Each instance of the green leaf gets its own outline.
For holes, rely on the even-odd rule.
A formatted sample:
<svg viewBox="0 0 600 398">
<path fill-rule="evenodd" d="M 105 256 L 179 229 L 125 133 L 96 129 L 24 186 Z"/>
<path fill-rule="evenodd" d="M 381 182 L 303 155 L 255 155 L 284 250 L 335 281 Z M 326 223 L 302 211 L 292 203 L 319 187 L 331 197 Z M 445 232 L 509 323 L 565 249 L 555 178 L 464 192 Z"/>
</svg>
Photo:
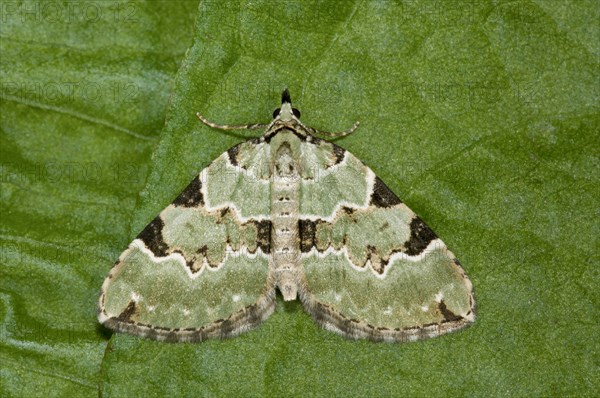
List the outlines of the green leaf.
<svg viewBox="0 0 600 398">
<path fill-rule="evenodd" d="M 600 174 L 599 109 L 599 11 L 594 1 L 436 2 L 425 0 L 400 2 L 203 2 L 198 6 L 187 3 L 98 3 L 120 17 L 89 22 L 89 15 L 60 23 L 22 11 L 8 12 L 4 2 L 0 32 L 2 100 L 1 125 L 1 328 L 2 395 L 80 395 L 131 396 L 434 396 L 438 395 L 505 396 L 593 395 L 600 389 L 599 270 L 598 178 Z M 297 302 L 283 303 L 262 327 L 232 340 L 172 345 L 104 331 L 95 321 L 95 306 L 101 282 L 121 250 L 209 162 L 245 137 L 206 128 L 194 116 L 198 111 L 217 123 L 268 122 L 286 86 L 307 125 L 326 130 L 344 130 L 360 119 L 360 130 L 338 142 L 366 163 L 437 232 L 459 258 L 474 284 L 478 309 L 476 324 L 467 330 L 423 342 L 399 345 L 347 340 L 318 328 Z M 99 84 L 99 94 L 53 95 L 51 83 L 63 88 L 74 82 L 88 88 Z M 137 22 L 124 21 L 126 4 L 133 4 Z M 136 89 L 115 96 L 111 90 L 130 84 Z M 168 84 L 182 59 L 173 88 Z M 165 126 L 158 137 L 170 94 Z"/>
<path fill-rule="evenodd" d="M 158 142 L 158 134 L 162 127 L 172 80 L 191 40 L 197 3 L 186 2 L 153 4 L 116 2 L 26 2 L 0 2 L 1 101 L 0 188 L 0 314 L 2 321 L 0 332 L 1 396 L 97 396 L 100 370 L 107 342 L 96 321 L 95 308 L 101 281 L 130 236 L 130 223 L 137 199 L 148 174 L 151 154 Z"/>
</svg>

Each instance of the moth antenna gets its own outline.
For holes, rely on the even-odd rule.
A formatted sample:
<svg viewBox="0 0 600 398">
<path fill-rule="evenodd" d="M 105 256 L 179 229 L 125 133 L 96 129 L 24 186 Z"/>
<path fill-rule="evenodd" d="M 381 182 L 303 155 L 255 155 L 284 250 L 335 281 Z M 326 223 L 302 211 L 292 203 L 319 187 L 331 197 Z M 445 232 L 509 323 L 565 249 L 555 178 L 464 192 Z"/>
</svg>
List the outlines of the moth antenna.
<svg viewBox="0 0 600 398">
<path fill-rule="evenodd" d="M 358 120 L 350 129 L 344 131 L 336 132 L 328 132 L 315 129 L 311 127 L 306 126 L 302 125 L 308 130 L 312 135 L 317 135 L 326 136 L 330 138 L 338 138 L 346 136 L 351 134 L 359 127 L 360 123 Z"/>
<path fill-rule="evenodd" d="M 203 116 L 199 112 L 195 115 L 206 125 L 212 128 L 223 130 L 233 130 L 256 129 L 264 129 L 268 127 L 268 124 L 259 123 L 243 125 L 223 125 L 214 123 L 210 121 Z"/>
</svg>

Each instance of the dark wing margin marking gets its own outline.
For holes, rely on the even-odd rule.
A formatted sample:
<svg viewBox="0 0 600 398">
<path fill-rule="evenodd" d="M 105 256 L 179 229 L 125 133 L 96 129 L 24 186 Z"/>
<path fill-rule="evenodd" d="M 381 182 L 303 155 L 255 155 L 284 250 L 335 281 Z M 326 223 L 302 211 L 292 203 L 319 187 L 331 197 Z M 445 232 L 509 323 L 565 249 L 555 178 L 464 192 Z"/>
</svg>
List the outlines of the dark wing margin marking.
<svg viewBox="0 0 600 398">
<path fill-rule="evenodd" d="M 128 304 L 126 308 L 122 311 L 116 319 L 121 322 L 132 322 L 132 316 L 135 314 L 136 310 L 136 302 L 132 300 L 128 303 Z"/>
<path fill-rule="evenodd" d="M 227 152 L 228 154 L 229 160 L 232 166 L 238 166 L 238 156 L 241 143 L 230 148 Z"/>
<path fill-rule="evenodd" d="M 437 238 L 437 235 L 416 215 L 412 220 L 410 225 L 411 235 L 408 241 L 404 245 L 405 249 L 405 253 L 411 256 L 417 255 L 423 252 L 427 247 L 431 241 Z"/>
<path fill-rule="evenodd" d="M 199 176 L 196 176 L 190 183 L 173 202 L 173 205 L 177 206 L 188 207 L 193 207 L 204 206 L 204 202 L 203 197 L 201 190 L 202 185 Z"/>
<path fill-rule="evenodd" d="M 118 317 L 111 317 L 104 322 L 104 326 L 115 331 L 124 332 L 156 340 L 170 342 L 200 342 L 210 338 L 229 338 L 256 327 L 266 320 L 273 311 L 275 306 L 275 291 L 273 286 L 265 286 L 266 291 L 259 301 L 236 312 L 225 319 L 217 320 L 202 327 L 174 328 L 155 326 L 138 322 L 131 318 L 135 315 L 136 307 L 135 301 L 131 301 Z"/>
<path fill-rule="evenodd" d="M 347 338 L 354 339 L 368 339 L 374 341 L 387 341 L 402 342 L 434 337 L 466 327 L 472 322 L 451 312 L 442 301 L 437 308 L 444 319 L 440 322 L 422 325 L 418 325 L 407 327 L 390 328 L 372 325 L 346 316 L 327 304 L 321 303 L 316 300 L 309 295 L 301 300 L 305 309 L 315 321 L 326 329 L 338 333 Z"/>
<path fill-rule="evenodd" d="M 383 208 L 387 208 L 402 203 L 402 202 L 385 184 L 379 177 L 376 177 L 370 202 L 370 205 L 377 207 Z"/>
<path fill-rule="evenodd" d="M 155 256 L 159 257 L 163 257 L 167 255 L 168 246 L 164 241 L 162 235 L 162 230 L 164 227 L 164 223 L 159 214 L 152 222 L 151 221 L 137 237 L 137 239 L 141 239 L 145 244 L 147 248 L 153 252 Z"/>
<path fill-rule="evenodd" d="M 335 156 L 336 159 L 335 164 L 339 164 L 340 163 L 344 160 L 346 152 L 347 151 L 343 148 L 335 144 L 331 143 L 331 144 L 333 147 L 333 152 Z"/>
<path fill-rule="evenodd" d="M 256 146 L 262 143 L 263 137 L 258 138 L 253 138 L 229 148 L 226 152 L 230 163 L 234 168 L 240 166 L 240 159 L 239 154 L 243 147 L 244 146 Z M 241 168 L 246 168 L 249 166 L 241 164 Z"/>
<path fill-rule="evenodd" d="M 464 318 L 455 314 L 447 308 L 447 307 L 443 301 L 440 301 L 439 305 L 438 303 L 438 308 L 444 318 L 444 322 L 454 322 L 459 321 L 463 319 Z"/>
</svg>

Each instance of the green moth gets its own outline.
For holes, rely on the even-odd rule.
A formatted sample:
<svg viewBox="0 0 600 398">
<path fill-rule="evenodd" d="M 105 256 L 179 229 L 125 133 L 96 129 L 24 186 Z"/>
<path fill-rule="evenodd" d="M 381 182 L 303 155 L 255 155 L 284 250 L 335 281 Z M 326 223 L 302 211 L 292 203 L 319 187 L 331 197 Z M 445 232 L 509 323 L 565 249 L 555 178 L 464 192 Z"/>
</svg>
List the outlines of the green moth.
<svg viewBox="0 0 600 398">
<path fill-rule="evenodd" d="M 358 125 L 345 132 L 332 134 L 318 131 L 301 123 L 286 88 L 271 123 L 242 126 L 217 125 L 197 115 L 207 126 L 220 129 L 263 128 L 262 136 L 234 146 L 215 160 L 196 177 L 183 192 L 146 227 L 121 255 L 104 282 L 99 302 L 99 321 L 108 328 L 154 339 L 175 342 L 231 337 L 256 327 L 274 312 L 277 288 L 285 300 L 300 299 L 304 308 L 319 325 L 348 338 L 392 342 L 410 341 L 436 336 L 465 327 L 475 320 L 472 285 L 458 261 L 429 227 L 418 217 L 361 161 L 344 149 L 315 135 L 341 136 L 351 133 Z"/>
</svg>

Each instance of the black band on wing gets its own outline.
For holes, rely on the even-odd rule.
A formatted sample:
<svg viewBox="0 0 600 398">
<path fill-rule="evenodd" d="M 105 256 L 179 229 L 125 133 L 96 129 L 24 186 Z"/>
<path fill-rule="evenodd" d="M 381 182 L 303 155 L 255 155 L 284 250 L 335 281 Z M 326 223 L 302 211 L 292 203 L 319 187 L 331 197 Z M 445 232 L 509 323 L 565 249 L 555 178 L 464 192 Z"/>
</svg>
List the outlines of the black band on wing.
<svg viewBox="0 0 600 398">
<path fill-rule="evenodd" d="M 132 300 L 128 303 L 128 304 L 126 308 L 122 311 L 116 319 L 121 322 L 132 322 L 132 317 L 135 315 L 136 311 L 136 302 Z"/>
<path fill-rule="evenodd" d="M 300 246 L 301 252 L 305 253 L 311 251 L 312 248 L 316 246 L 315 235 L 316 231 L 317 221 L 305 220 L 300 219 L 298 222 L 300 242 Z"/>
<path fill-rule="evenodd" d="M 411 256 L 417 255 L 423 252 L 428 246 L 430 242 L 437 238 L 436 234 L 416 215 L 411 222 L 410 227 L 411 231 L 411 235 L 408 241 L 404 245 L 405 249 L 405 253 Z"/>
<path fill-rule="evenodd" d="M 271 232 L 272 226 L 271 221 L 267 220 L 260 221 L 254 221 L 257 231 L 257 245 L 263 253 L 268 254 L 270 253 L 271 239 Z"/>
<path fill-rule="evenodd" d="M 370 205 L 377 207 L 386 208 L 402 203 L 402 202 L 383 182 L 379 177 L 376 177 L 370 202 Z"/>
<path fill-rule="evenodd" d="M 159 257 L 163 257 L 167 255 L 168 246 L 164 241 L 162 235 L 162 230 L 164 227 L 164 222 L 158 215 L 152 222 L 147 225 L 144 229 L 137 237 L 137 239 L 141 239 L 145 244 L 147 248 L 153 252 L 155 256 Z"/>
<path fill-rule="evenodd" d="M 444 322 L 454 322 L 459 321 L 463 319 L 463 317 L 455 314 L 447 308 L 447 307 L 443 300 L 438 304 L 438 308 L 440 312 L 444 318 Z"/>
<path fill-rule="evenodd" d="M 336 158 L 335 164 L 339 164 L 340 163 L 344 160 L 346 152 L 347 151 L 343 148 L 335 144 L 331 143 L 333 147 L 333 152 Z"/>
<path fill-rule="evenodd" d="M 203 206 L 204 204 L 203 196 L 201 190 L 202 185 L 199 176 L 196 176 L 190 183 L 173 202 L 172 204 L 176 206 L 191 207 Z"/>
<path fill-rule="evenodd" d="M 229 159 L 230 162 L 233 167 L 238 166 L 238 156 L 241 143 L 232 147 L 227 151 Z"/>
</svg>

